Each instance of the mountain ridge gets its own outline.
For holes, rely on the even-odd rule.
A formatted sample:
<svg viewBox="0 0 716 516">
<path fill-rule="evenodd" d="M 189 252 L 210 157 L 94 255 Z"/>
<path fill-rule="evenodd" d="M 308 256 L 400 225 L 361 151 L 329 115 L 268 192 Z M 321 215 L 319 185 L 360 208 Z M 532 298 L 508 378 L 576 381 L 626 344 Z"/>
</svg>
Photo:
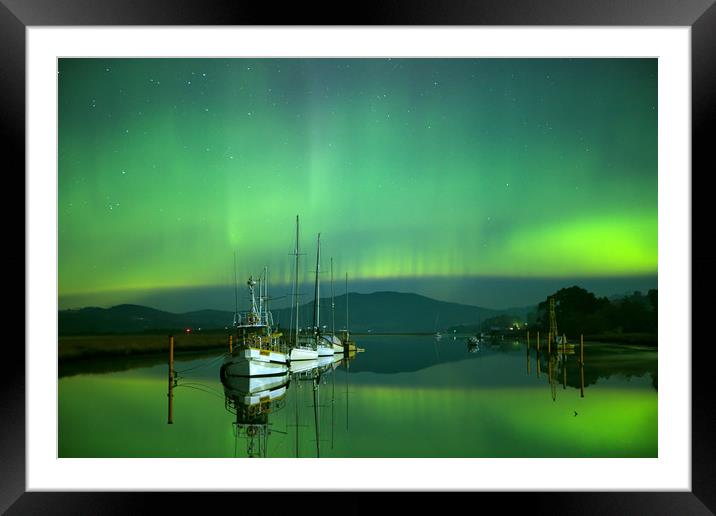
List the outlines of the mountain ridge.
<svg viewBox="0 0 716 516">
<path fill-rule="evenodd" d="M 508 312 L 501 310 L 436 300 L 419 294 L 390 291 L 381 291 L 368 294 L 348 293 L 349 328 L 357 332 L 430 332 Z M 88 307 L 58 311 L 58 326 L 60 335 L 104 334 L 110 333 L 136 333 L 190 328 L 196 330 L 224 329 L 232 325 L 233 311 L 206 309 L 176 313 L 136 304 L 125 303 L 107 308 Z M 335 297 L 335 329 L 345 328 L 346 294 Z M 313 308 L 314 302 L 310 301 L 299 306 L 300 323 L 301 327 L 312 326 Z M 321 326 L 331 327 L 331 297 L 320 298 Z M 272 310 L 275 323 L 288 328 L 291 318 L 292 308 Z M 522 312 L 532 307 L 523 307 Z"/>
</svg>

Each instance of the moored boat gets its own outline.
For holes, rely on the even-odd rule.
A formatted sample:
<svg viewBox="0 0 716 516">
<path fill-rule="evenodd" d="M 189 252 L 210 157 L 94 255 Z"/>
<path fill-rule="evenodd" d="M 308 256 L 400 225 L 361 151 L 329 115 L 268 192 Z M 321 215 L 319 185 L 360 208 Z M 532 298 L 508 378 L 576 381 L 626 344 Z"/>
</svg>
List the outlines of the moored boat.
<svg viewBox="0 0 716 516">
<path fill-rule="evenodd" d="M 299 217 L 297 214 L 296 219 L 296 238 L 294 254 L 295 258 L 295 269 L 293 291 L 293 307 L 290 326 L 291 336 L 291 341 L 289 357 L 290 362 L 314 360 L 319 356 L 313 339 L 308 339 L 302 338 L 299 334 L 299 291 L 298 293 L 299 283 L 298 279 L 299 271 L 299 249 Z"/>
<path fill-rule="evenodd" d="M 320 326 L 320 282 L 319 278 L 320 270 L 320 234 L 319 232 L 317 243 L 317 254 L 315 276 L 314 307 L 313 321 L 314 337 L 316 343 L 316 347 L 319 357 L 326 356 L 332 356 L 335 352 L 332 343 L 325 339 Z"/>
<path fill-rule="evenodd" d="M 264 294 L 267 272 L 265 271 L 263 288 L 259 279 L 259 303 L 257 307 L 254 288 L 258 283 L 251 276 L 247 282 L 250 296 L 250 310 L 242 314 L 236 312 L 235 317 L 236 344 L 231 353 L 227 354 L 222 369 L 225 374 L 231 376 L 268 376 L 284 374 L 288 372 L 288 354 L 282 339 L 282 333 L 272 331 L 273 323 L 271 313 L 266 306 L 268 296 Z"/>
</svg>

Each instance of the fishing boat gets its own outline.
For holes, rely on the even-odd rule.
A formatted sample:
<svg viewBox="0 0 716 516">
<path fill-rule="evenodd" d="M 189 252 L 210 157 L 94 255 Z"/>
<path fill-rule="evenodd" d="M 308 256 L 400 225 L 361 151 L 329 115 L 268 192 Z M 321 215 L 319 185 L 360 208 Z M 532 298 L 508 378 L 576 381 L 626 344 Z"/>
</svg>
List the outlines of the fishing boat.
<svg viewBox="0 0 716 516">
<path fill-rule="evenodd" d="M 293 305 L 294 309 L 291 315 L 291 327 L 292 340 L 290 348 L 289 359 L 290 362 L 315 360 L 318 356 L 318 352 L 315 343 L 313 339 L 302 338 L 299 334 L 299 283 L 298 279 L 299 273 L 299 217 L 297 214 L 296 219 L 296 238 L 294 256 L 295 254 L 295 273 L 293 291 L 294 296 Z"/>
<path fill-rule="evenodd" d="M 265 268 L 263 286 L 252 277 L 247 280 L 250 302 L 250 308 L 247 312 L 241 313 L 235 312 L 234 323 L 234 328 L 236 332 L 236 344 L 231 352 L 225 358 L 222 367 L 222 373 L 228 376 L 272 376 L 286 374 L 288 370 L 288 353 L 282 339 L 282 333 L 274 331 L 272 316 L 266 305 L 268 296 L 263 292 L 267 291 L 267 271 Z M 255 289 L 257 283 L 259 287 L 259 303 L 257 307 Z"/>
<path fill-rule="evenodd" d="M 320 234 L 319 232 L 317 243 L 317 254 L 315 276 L 314 305 L 313 321 L 314 337 L 316 343 L 316 347 L 319 357 L 324 356 L 331 356 L 335 354 L 332 342 L 325 339 L 320 326 L 320 282 L 319 278 L 320 270 Z"/>
</svg>

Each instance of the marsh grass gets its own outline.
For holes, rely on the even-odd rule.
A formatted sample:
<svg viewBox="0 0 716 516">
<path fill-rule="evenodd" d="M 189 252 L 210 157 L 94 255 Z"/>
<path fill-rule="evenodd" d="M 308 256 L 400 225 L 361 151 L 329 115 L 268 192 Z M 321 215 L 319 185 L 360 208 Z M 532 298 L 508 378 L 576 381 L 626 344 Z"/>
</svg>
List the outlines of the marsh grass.
<svg viewBox="0 0 716 516">
<path fill-rule="evenodd" d="M 129 355 L 142 355 L 167 353 L 169 348 L 169 335 L 151 334 L 133 334 L 131 335 L 99 335 L 59 336 L 58 356 L 60 361 L 65 361 L 79 359 Z M 174 352 L 211 350 L 215 349 L 228 348 L 228 336 L 226 332 L 218 331 L 186 334 L 185 333 L 174 334 Z"/>
</svg>

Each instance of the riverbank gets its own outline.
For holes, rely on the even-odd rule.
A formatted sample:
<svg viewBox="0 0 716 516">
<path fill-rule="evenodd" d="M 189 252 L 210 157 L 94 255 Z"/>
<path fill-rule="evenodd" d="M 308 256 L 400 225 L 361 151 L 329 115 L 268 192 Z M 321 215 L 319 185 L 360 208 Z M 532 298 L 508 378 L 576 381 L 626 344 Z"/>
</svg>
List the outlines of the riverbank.
<svg viewBox="0 0 716 516">
<path fill-rule="evenodd" d="M 99 335 L 59 336 L 58 357 L 60 361 L 116 356 L 139 355 L 145 355 L 167 353 L 169 348 L 169 339 L 167 335 L 147 334 L 119 334 L 115 335 Z M 175 352 L 211 350 L 215 349 L 228 348 L 228 335 L 222 331 L 212 332 L 182 333 L 174 336 L 174 346 Z"/>
</svg>

